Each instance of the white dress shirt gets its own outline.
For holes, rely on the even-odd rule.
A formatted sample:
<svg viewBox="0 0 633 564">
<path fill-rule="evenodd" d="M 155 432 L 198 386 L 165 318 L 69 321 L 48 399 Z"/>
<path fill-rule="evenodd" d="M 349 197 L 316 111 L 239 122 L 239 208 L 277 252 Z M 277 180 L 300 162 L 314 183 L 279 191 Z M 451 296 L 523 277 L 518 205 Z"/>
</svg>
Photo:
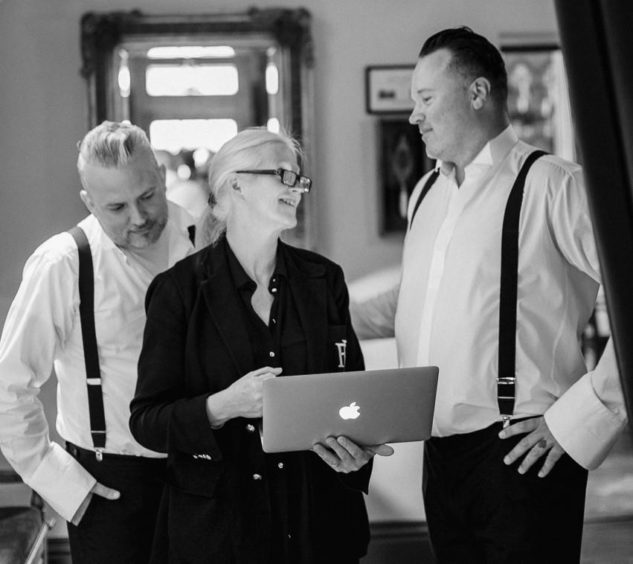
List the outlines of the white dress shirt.
<svg viewBox="0 0 633 564">
<path fill-rule="evenodd" d="M 439 163 L 441 173 L 421 204 L 405 239 L 399 292 L 393 289 L 379 297 L 363 312 L 361 307 L 354 307 L 360 335 L 373 319 L 388 332 L 389 307 L 395 308 L 395 332 L 400 366 L 437 365 L 440 371 L 432 435 L 443 436 L 480 430 L 500 419 L 497 397 L 499 303 L 502 227 L 507 198 L 525 158 L 535 149 L 518 140 L 510 126 L 489 143 L 465 169 L 464 182 L 458 187 L 452 167 Z M 600 463 L 627 419 L 611 343 L 594 371 L 587 375 L 579 339 L 595 304 L 600 275 L 581 167 L 548 154 L 534 162 L 526 181 L 519 228 L 519 264 L 517 314 L 515 418 L 543 414 L 556 439 L 575 460 L 589 469 Z M 411 197 L 409 216 L 427 176 L 416 187 Z"/>
<path fill-rule="evenodd" d="M 44 242 L 26 262 L 22 282 L 8 314 L 0 343 L 0 445 L 5 456 L 27 484 L 39 493 L 65 520 L 70 520 L 96 481 L 64 448 L 50 440 L 46 418 L 38 396 L 39 390 L 53 370 L 57 378 L 57 430 L 64 439 L 86 449 L 93 449 L 89 419 L 85 368 L 79 309 L 78 274 L 78 254 L 75 242 L 68 233 L 61 233 Z M 94 216 L 90 215 L 79 223 L 85 232 L 91 247 L 95 283 L 94 288 L 95 326 L 102 380 L 103 398 L 107 434 L 104 452 L 149 457 L 163 457 L 137 444 L 129 430 L 129 405 L 135 390 L 138 360 L 145 321 L 144 298 L 153 275 L 128 253 L 121 250 L 109 239 Z M 187 230 L 193 219 L 181 208 L 169 202 L 169 219 L 159 242 L 167 247 L 169 267 L 193 251 Z"/>
</svg>

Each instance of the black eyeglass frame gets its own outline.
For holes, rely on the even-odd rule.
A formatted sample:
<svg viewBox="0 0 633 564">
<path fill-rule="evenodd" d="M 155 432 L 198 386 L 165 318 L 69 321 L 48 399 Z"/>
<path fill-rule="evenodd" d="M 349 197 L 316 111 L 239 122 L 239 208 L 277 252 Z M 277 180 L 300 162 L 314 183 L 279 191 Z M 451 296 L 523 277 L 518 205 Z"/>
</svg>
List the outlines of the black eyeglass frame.
<svg viewBox="0 0 633 564">
<path fill-rule="evenodd" d="M 276 169 L 260 169 L 238 170 L 234 172 L 238 173 L 271 175 L 275 175 L 279 177 L 282 184 L 299 191 L 303 193 L 309 193 L 312 185 L 312 181 L 309 177 L 301 175 L 294 171 L 282 168 Z M 296 187 L 298 183 L 300 187 Z"/>
</svg>

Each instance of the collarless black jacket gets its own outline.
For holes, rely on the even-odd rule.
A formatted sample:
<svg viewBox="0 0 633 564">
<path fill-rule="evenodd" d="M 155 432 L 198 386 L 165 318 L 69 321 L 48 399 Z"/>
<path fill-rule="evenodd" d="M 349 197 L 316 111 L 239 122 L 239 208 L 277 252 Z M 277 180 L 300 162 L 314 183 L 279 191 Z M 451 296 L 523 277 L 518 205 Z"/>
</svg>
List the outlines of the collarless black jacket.
<svg viewBox="0 0 633 564">
<path fill-rule="evenodd" d="M 235 563 L 268 564 L 271 547 L 271 513 L 266 468 L 277 467 L 262 450 L 260 439 L 252 420 L 241 418 L 230 420 L 221 429 L 212 429 L 206 415 L 206 398 L 256 368 L 241 310 L 222 243 L 185 258 L 153 281 L 146 297 L 147 318 L 135 397 L 132 401 L 130 427 L 135 438 L 145 447 L 168 454 L 167 485 L 158 520 L 157 541 L 152 560 L 156 562 Z M 368 521 L 362 491 L 367 492 L 372 463 L 357 472 L 345 475 L 334 472 L 312 451 L 278 456 L 284 471 L 296 472 L 294 482 L 301 485 L 293 498 L 299 505 L 299 523 L 291 523 L 297 547 L 297 564 L 329 563 L 334 555 L 356 560 L 365 554 L 369 538 Z M 305 337 L 307 373 L 339 371 L 335 342 L 347 339 L 346 370 L 364 370 L 362 354 L 349 318 L 347 290 L 341 268 L 323 256 L 279 243 L 287 271 L 287 288 L 292 294 Z"/>
</svg>

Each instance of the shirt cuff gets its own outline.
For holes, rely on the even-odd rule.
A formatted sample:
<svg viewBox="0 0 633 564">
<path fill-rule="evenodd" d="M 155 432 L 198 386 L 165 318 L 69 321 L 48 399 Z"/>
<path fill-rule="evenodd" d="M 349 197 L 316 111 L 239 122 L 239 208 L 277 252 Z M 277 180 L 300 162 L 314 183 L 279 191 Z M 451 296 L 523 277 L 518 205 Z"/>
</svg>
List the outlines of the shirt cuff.
<svg viewBox="0 0 633 564">
<path fill-rule="evenodd" d="M 591 383 L 591 379 L 587 375 L 578 381 L 545 412 L 544 416 L 548 427 L 557 441 L 569 456 L 585 469 L 592 470 L 598 467 L 606 457 L 626 423 L 626 418 L 608 409 L 596 395 Z"/>
<path fill-rule="evenodd" d="M 29 477 L 24 479 L 25 483 L 41 495 L 54 511 L 67 521 L 71 521 L 78 508 L 96 483 L 96 479 L 80 465 L 78 461 L 59 445 L 54 442 L 34 473 Z"/>
</svg>

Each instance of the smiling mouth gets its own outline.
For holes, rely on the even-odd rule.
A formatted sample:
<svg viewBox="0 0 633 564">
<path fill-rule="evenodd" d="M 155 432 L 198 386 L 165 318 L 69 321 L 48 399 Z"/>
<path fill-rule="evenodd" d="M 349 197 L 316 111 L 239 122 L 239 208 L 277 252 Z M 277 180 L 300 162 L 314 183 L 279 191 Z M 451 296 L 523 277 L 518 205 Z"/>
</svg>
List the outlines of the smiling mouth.
<svg viewBox="0 0 633 564">
<path fill-rule="evenodd" d="M 292 207 L 295 208 L 298 206 L 298 201 L 293 200 L 289 199 L 281 198 L 280 201 L 284 204 Z"/>
</svg>

